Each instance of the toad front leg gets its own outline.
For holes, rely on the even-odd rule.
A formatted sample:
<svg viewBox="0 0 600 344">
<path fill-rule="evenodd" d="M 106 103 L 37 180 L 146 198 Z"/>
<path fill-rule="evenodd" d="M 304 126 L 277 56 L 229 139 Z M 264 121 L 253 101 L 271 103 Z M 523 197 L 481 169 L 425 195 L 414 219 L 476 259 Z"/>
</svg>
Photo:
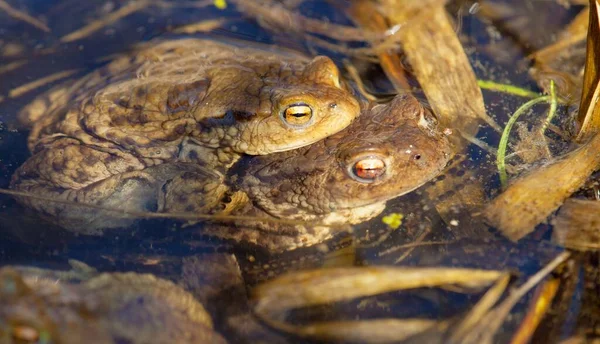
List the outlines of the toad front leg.
<svg viewBox="0 0 600 344">
<path fill-rule="evenodd" d="M 13 177 L 11 188 L 31 194 L 31 197 L 18 197 L 19 202 L 34 209 L 53 222 L 71 231 L 91 235 L 101 235 L 104 229 L 126 227 L 135 221 L 134 217 L 124 215 L 123 212 L 158 211 L 207 211 L 216 205 L 212 203 L 219 196 L 211 197 L 222 190 L 223 186 L 211 189 L 213 185 L 222 183 L 221 177 L 196 164 L 176 162 L 151 166 L 145 161 L 118 149 L 97 148 L 78 144 L 78 140 L 66 139 L 57 140 L 50 146 L 38 152 L 17 170 Z M 196 193 L 191 197 L 186 197 L 185 193 L 191 190 L 209 190 L 213 193 L 206 192 L 207 197 L 203 198 L 201 193 Z M 188 188 L 174 187 L 187 179 Z M 111 211 L 98 209 L 98 207 L 115 210 Z M 81 204 L 89 204 L 95 207 L 89 207 Z"/>
</svg>

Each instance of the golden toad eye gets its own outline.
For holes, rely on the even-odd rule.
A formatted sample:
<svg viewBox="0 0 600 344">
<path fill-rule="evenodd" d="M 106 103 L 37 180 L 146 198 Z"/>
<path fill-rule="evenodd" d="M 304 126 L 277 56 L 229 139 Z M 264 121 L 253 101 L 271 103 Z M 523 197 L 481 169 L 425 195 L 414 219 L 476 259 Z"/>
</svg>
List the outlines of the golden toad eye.
<svg viewBox="0 0 600 344">
<path fill-rule="evenodd" d="M 31 343 L 37 342 L 40 337 L 40 335 L 37 329 L 24 325 L 20 325 L 18 326 L 14 326 L 12 330 L 12 334 L 14 339 L 20 342 L 24 342 Z"/>
<path fill-rule="evenodd" d="M 374 181 L 385 173 L 386 167 L 385 162 L 381 159 L 374 157 L 369 157 L 357 161 L 351 166 L 351 170 L 350 172 L 352 177 L 359 182 L 370 183 Z"/>
<path fill-rule="evenodd" d="M 284 122 L 290 126 L 298 128 L 304 128 L 312 123 L 313 113 L 312 108 L 308 105 L 304 103 L 297 103 L 289 106 L 285 109 L 281 115 Z"/>
</svg>

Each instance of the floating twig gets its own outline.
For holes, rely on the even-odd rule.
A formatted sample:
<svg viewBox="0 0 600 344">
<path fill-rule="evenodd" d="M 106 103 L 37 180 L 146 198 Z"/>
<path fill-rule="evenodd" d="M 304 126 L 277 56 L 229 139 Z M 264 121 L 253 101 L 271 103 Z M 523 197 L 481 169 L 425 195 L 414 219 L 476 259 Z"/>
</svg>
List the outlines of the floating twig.
<svg viewBox="0 0 600 344">
<path fill-rule="evenodd" d="M 33 90 L 48 84 L 56 81 L 70 76 L 78 72 L 80 69 L 72 69 L 55 73 L 20 86 L 13 89 L 9 92 L 9 97 L 14 98 L 18 97 Z"/>
<path fill-rule="evenodd" d="M 107 26 L 127 16 L 143 9 L 151 5 L 151 0 L 139 0 L 128 3 L 117 10 L 100 19 L 96 20 L 81 28 L 62 37 L 61 36 L 60 42 L 66 43 L 82 39 Z"/>
<path fill-rule="evenodd" d="M 218 18 L 220 19 L 215 19 L 202 21 L 197 23 L 190 24 L 183 26 L 177 28 L 172 31 L 175 33 L 184 33 L 191 34 L 201 32 L 209 32 L 220 27 L 224 25 L 228 20 L 227 18 Z"/>
<path fill-rule="evenodd" d="M 13 71 L 19 68 L 27 63 L 27 61 L 14 61 L 16 62 L 12 62 L 0 67 L 0 74 L 2 74 Z"/>
<path fill-rule="evenodd" d="M 27 14 L 12 7 L 4 0 L 0 0 L 0 10 L 4 10 L 9 16 L 14 18 L 25 22 L 43 31 L 47 32 L 51 31 L 49 27 L 45 24 L 39 20 Z"/>
</svg>

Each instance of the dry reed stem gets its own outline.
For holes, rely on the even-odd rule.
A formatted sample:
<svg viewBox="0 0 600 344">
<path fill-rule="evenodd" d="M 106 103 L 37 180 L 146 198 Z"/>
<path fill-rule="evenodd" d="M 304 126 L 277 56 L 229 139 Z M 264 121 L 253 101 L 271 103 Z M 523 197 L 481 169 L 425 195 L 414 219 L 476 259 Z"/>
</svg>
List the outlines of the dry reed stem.
<svg viewBox="0 0 600 344">
<path fill-rule="evenodd" d="M 12 7 L 4 0 L 0 0 L 0 10 L 4 10 L 9 16 L 27 23 L 43 31 L 47 32 L 51 31 L 49 27 L 41 21 L 27 14 Z"/>
</svg>

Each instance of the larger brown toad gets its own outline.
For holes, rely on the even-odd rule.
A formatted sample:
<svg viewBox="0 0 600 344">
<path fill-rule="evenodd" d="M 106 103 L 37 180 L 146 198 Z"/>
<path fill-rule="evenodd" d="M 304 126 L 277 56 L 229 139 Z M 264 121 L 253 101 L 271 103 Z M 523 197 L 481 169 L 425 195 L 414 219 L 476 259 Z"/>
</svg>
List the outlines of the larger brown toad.
<svg viewBox="0 0 600 344">
<path fill-rule="evenodd" d="M 148 190 L 138 187 L 142 183 L 156 185 L 172 174 L 173 163 L 189 163 L 188 168 L 198 165 L 211 172 L 211 176 L 221 174 L 243 154 L 260 155 L 297 148 L 315 142 L 339 131 L 350 124 L 359 113 L 359 104 L 351 92 L 340 82 L 338 69 L 328 57 L 320 56 L 311 60 L 292 52 L 250 48 L 198 39 L 180 39 L 144 46 L 130 56 L 123 57 L 67 86 L 59 87 L 31 104 L 22 114 L 23 119 L 33 125 L 28 144 L 33 156 L 20 167 L 13 177 L 11 187 L 20 191 L 64 201 L 84 202 L 129 209 L 138 209 L 127 205 L 134 199 L 149 199 Z M 23 203 L 51 217 L 76 215 L 80 210 L 43 200 L 20 198 Z M 124 223 L 97 224 L 109 227 Z M 157 209 L 152 203 L 146 209 Z M 152 171 L 148 170 L 162 165 L 167 165 Z"/>
<path fill-rule="evenodd" d="M 225 343 L 224 339 L 213 330 L 212 320 L 201 304 L 190 294 L 170 281 L 160 279 L 148 274 L 124 273 L 102 273 L 80 279 L 69 279 L 66 272 L 28 268 L 2 267 L 0 271 L 0 343 L 50 343 L 57 344 L 80 343 L 106 344 L 121 343 L 143 344 L 148 343 Z"/>
</svg>

